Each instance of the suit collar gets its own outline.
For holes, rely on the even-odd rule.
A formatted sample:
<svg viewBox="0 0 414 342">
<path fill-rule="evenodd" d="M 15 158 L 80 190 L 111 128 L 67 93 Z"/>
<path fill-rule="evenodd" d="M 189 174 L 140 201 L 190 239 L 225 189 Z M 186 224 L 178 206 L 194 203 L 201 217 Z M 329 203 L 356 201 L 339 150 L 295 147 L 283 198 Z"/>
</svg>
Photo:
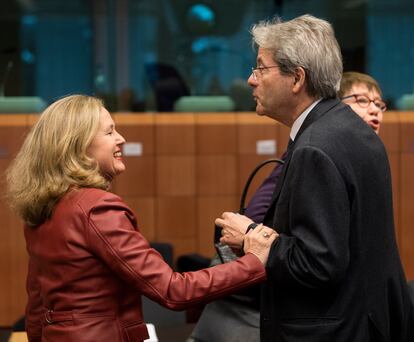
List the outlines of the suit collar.
<svg viewBox="0 0 414 342">
<path fill-rule="evenodd" d="M 316 121 L 320 118 L 327 112 L 339 103 L 340 103 L 340 100 L 336 98 L 332 98 L 334 99 L 324 99 L 317 104 L 309 114 L 306 118 L 304 122 L 301 126 L 298 133 L 297 134 L 295 140 L 296 141 L 299 137 L 312 123 Z"/>
<path fill-rule="evenodd" d="M 291 128 L 290 135 L 291 140 L 294 141 L 297 134 L 306 118 L 313 109 L 322 99 L 321 97 L 320 99 L 319 99 L 315 101 L 304 110 L 294 122 Z"/>
<path fill-rule="evenodd" d="M 298 132 L 287 156 L 284 163 L 282 172 L 277 182 L 275 190 L 273 194 L 271 202 L 268 210 L 265 216 L 264 221 L 266 221 L 273 216 L 274 205 L 279 197 L 290 162 L 296 143 L 301 135 L 311 124 L 319 119 L 326 113 L 341 102 L 336 98 L 332 99 L 324 99 L 317 104 L 310 112 L 301 126 Z"/>
</svg>

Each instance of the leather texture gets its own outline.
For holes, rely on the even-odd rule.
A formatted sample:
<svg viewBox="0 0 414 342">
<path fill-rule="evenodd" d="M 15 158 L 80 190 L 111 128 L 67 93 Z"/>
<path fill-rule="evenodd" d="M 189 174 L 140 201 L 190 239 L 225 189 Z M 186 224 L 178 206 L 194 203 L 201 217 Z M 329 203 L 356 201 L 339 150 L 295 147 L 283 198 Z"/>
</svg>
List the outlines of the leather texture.
<svg viewBox="0 0 414 342">
<path fill-rule="evenodd" d="M 133 342 L 145 340 L 148 336 L 141 308 L 141 295 L 145 295 L 161 305 L 174 310 L 180 310 L 197 303 L 211 300 L 264 280 L 266 276 L 264 267 L 256 256 L 248 254 L 234 262 L 195 272 L 176 273 L 165 263 L 161 255 L 153 249 L 139 231 L 134 214 L 118 196 L 99 189 L 82 189 L 71 191 L 58 203 L 50 220 L 35 228 L 25 227 L 25 237 L 30 258 L 27 282 L 28 300 L 26 315 L 26 328 L 30 342 L 47 341 L 70 341 Z"/>
</svg>

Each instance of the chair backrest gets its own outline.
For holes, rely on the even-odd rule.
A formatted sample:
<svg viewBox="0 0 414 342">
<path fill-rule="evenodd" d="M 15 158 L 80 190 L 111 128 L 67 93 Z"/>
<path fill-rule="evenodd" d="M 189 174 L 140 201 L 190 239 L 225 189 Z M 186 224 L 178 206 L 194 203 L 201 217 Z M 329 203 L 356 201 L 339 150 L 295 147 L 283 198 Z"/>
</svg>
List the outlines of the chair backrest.
<svg viewBox="0 0 414 342">
<path fill-rule="evenodd" d="M 173 261 L 173 248 L 172 244 L 168 243 L 158 242 L 150 242 L 150 246 L 159 252 L 162 256 L 167 264 L 172 268 L 174 268 Z"/>
<path fill-rule="evenodd" d="M 411 300 L 414 306 L 414 280 L 412 280 L 408 282 L 409 293 L 411 298 Z"/>
</svg>

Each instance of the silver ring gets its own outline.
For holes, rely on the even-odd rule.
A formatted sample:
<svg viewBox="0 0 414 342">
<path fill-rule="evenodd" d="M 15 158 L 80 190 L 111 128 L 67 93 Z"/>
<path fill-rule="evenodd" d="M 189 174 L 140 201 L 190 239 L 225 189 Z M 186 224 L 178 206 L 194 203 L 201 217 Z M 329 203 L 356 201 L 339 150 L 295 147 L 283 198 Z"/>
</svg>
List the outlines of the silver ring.
<svg viewBox="0 0 414 342">
<path fill-rule="evenodd" d="M 263 237 L 268 238 L 271 236 L 266 232 L 264 232 L 263 235 Z"/>
</svg>

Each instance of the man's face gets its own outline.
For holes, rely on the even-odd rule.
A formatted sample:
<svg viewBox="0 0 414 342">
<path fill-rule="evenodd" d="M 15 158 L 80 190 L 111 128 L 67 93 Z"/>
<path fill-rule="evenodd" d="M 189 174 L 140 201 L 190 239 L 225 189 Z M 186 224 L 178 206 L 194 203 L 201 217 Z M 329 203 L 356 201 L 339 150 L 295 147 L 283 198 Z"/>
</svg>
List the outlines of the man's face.
<svg viewBox="0 0 414 342">
<path fill-rule="evenodd" d="M 383 118 L 383 112 L 380 107 L 384 104 L 379 93 L 374 89 L 369 90 L 365 84 L 360 83 L 358 84 L 354 84 L 350 90 L 344 94 L 343 98 L 350 96 L 352 96 L 343 100 L 343 102 L 349 105 L 370 127 L 372 127 L 378 135 Z"/>
<path fill-rule="evenodd" d="M 283 118 L 290 114 L 289 107 L 289 100 L 291 96 L 291 87 L 294 81 L 294 77 L 290 75 L 285 75 L 281 74 L 279 68 L 273 60 L 272 55 L 270 51 L 259 47 L 256 68 L 249 78 L 247 82 L 253 89 L 253 96 L 256 102 L 256 112 L 260 115 L 265 115 L 279 121 L 284 122 Z"/>
</svg>

